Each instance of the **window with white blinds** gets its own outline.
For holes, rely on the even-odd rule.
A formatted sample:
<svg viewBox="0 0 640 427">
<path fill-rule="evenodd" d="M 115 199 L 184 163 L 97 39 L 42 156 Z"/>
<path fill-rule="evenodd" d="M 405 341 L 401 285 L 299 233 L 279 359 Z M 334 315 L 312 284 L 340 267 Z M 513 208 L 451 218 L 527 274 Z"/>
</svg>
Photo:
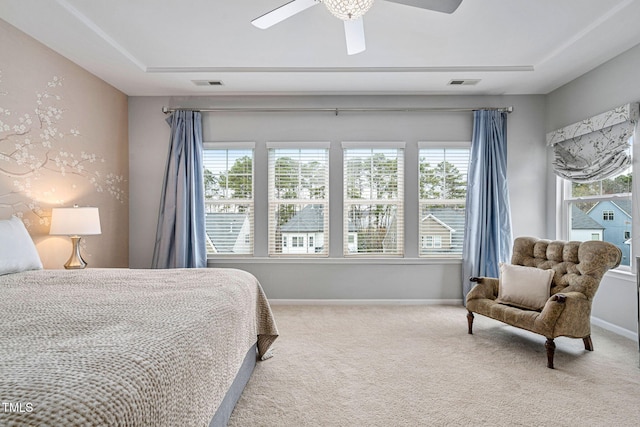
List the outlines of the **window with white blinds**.
<svg viewBox="0 0 640 427">
<path fill-rule="evenodd" d="M 204 164 L 205 210 L 205 226 L 207 237 L 207 255 L 242 255 L 253 254 L 254 230 L 254 206 L 253 175 L 254 143 L 235 143 L 231 144 L 211 143 L 205 143 L 203 152 Z"/>
<path fill-rule="evenodd" d="M 346 256 L 380 255 L 391 256 L 403 256 L 404 249 L 404 143 L 375 143 L 343 142 L 344 174 L 344 214 L 343 251 Z"/>
<path fill-rule="evenodd" d="M 328 256 L 329 252 L 329 143 L 306 143 L 267 143 L 269 153 L 268 157 L 269 219 L 269 256 Z"/>
<path fill-rule="evenodd" d="M 465 223 L 465 206 L 469 157 L 469 148 L 465 147 L 443 148 L 430 147 L 421 143 L 419 153 L 419 255 L 423 257 L 461 257 L 462 251 Z"/>
</svg>

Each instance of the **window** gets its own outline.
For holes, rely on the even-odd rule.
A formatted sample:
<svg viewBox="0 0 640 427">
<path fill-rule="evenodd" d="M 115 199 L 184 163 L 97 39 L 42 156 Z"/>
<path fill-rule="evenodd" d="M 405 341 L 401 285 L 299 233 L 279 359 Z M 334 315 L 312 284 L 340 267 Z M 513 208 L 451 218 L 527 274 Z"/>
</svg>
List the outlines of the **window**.
<svg viewBox="0 0 640 427">
<path fill-rule="evenodd" d="M 421 245 L 419 254 L 423 257 L 461 257 L 463 243 L 465 223 L 465 207 L 469 153 L 469 148 L 430 148 L 428 143 L 421 143 L 419 154 L 419 228 Z"/>
<path fill-rule="evenodd" d="M 622 255 L 621 266 L 631 267 L 632 248 L 630 239 L 625 239 L 625 233 L 637 237 L 632 231 L 633 214 L 632 209 L 633 177 L 633 157 L 637 155 L 634 139 L 634 131 L 638 117 L 638 107 L 636 103 L 630 103 L 612 109 L 554 131 L 547 134 L 547 144 L 553 147 L 554 153 L 553 168 L 556 175 L 562 179 L 561 196 L 563 201 L 560 211 L 563 219 L 560 224 L 561 236 L 573 240 L 584 241 L 595 235 L 621 249 Z"/>
<path fill-rule="evenodd" d="M 253 254 L 254 211 L 253 188 L 253 156 L 254 151 L 252 143 L 236 143 L 232 145 L 219 143 L 205 143 L 203 152 L 204 168 L 205 205 L 205 226 L 207 237 L 207 254 L 226 255 Z"/>
<path fill-rule="evenodd" d="M 269 191 L 269 256 L 299 255 L 328 256 L 329 226 L 329 143 L 269 143 L 268 187 Z M 305 237 L 314 243 L 305 246 Z M 290 239 L 290 245 L 286 245 L 286 240 Z"/>
<path fill-rule="evenodd" d="M 630 241 L 632 226 L 632 206 L 631 202 L 632 188 L 632 168 L 630 167 L 622 172 L 609 178 L 591 183 L 577 183 L 564 180 L 565 204 L 568 220 L 568 239 L 581 241 L 590 240 L 602 240 L 612 243 L 622 250 L 622 257 L 621 266 L 631 266 L 631 250 Z M 594 239 L 594 235 L 599 237 Z"/>
<path fill-rule="evenodd" d="M 427 235 L 425 236 L 421 236 L 421 248 L 425 249 L 430 248 L 441 248 L 442 246 L 442 236 L 436 235 Z"/>
<path fill-rule="evenodd" d="M 403 256 L 404 249 L 404 143 L 372 143 L 344 142 L 343 147 L 344 174 L 343 178 L 344 194 L 343 251 L 345 255 L 372 255 Z"/>
</svg>

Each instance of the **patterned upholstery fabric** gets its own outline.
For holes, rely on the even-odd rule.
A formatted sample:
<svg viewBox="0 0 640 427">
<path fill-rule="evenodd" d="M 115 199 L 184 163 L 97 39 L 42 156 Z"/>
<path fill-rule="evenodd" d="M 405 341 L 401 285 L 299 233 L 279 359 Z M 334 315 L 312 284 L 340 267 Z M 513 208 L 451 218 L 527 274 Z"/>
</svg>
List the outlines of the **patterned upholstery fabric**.
<svg viewBox="0 0 640 427">
<path fill-rule="evenodd" d="M 497 303 L 499 280 L 494 278 L 480 278 L 478 284 L 467 294 L 466 301 L 468 311 L 484 315 L 514 326 L 540 334 L 550 339 L 560 336 L 579 338 L 590 337 L 590 322 L 591 304 L 600 282 L 607 270 L 617 267 L 621 260 L 621 251 L 616 245 L 600 241 L 572 242 L 543 240 L 532 237 L 519 237 L 514 241 L 512 264 L 554 270 L 554 276 L 550 290 L 551 296 L 541 311 L 528 310 Z M 560 294 L 565 298 L 557 298 Z"/>
</svg>

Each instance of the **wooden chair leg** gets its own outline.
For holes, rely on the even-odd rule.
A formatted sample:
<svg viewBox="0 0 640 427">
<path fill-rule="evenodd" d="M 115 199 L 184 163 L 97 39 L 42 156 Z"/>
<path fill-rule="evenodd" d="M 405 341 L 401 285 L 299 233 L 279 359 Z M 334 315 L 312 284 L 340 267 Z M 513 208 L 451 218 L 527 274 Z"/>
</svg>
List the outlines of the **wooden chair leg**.
<svg viewBox="0 0 640 427">
<path fill-rule="evenodd" d="M 592 341 L 590 336 L 586 336 L 588 337 L 583 338 L 584 345 L 586 350 L 591 351 L 593 351 L 594 350 Z"/>
<path fill-rule="evenodd" d="M 469 310 L 467 314 L 468 326 L 468 334 L 472 334 L 472 329 L 474 318 L 474 316 L 472 312 L 470 311 Z"/>
<path fill-rule="evenodd" d="M 553 358 L 554 360 L 554 354 L 556 346 L 553 339 L 548 338 L 546 341 L 545 345 L 547 352 L 547 356 L 548 362 L 547 366 L 551 369 L 554 369 Z"/>
</svg>

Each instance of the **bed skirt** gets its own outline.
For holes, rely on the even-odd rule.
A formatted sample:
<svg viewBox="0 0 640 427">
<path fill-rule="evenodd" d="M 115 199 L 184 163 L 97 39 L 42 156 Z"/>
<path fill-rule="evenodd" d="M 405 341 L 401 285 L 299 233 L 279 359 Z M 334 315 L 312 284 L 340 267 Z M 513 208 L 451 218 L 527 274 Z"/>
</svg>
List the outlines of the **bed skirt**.
<svg viewBox="0 0 640 427">
<path fill-rule="evenodd" d="M 257 360 L 257 344 L 254 344 L 247 353 L 241 366 L 239 371 L 216 412 L 209 426 L 210 427 L 226 427 L 237 402 L 239 399 L 255 368 Z"/>
</svg>

